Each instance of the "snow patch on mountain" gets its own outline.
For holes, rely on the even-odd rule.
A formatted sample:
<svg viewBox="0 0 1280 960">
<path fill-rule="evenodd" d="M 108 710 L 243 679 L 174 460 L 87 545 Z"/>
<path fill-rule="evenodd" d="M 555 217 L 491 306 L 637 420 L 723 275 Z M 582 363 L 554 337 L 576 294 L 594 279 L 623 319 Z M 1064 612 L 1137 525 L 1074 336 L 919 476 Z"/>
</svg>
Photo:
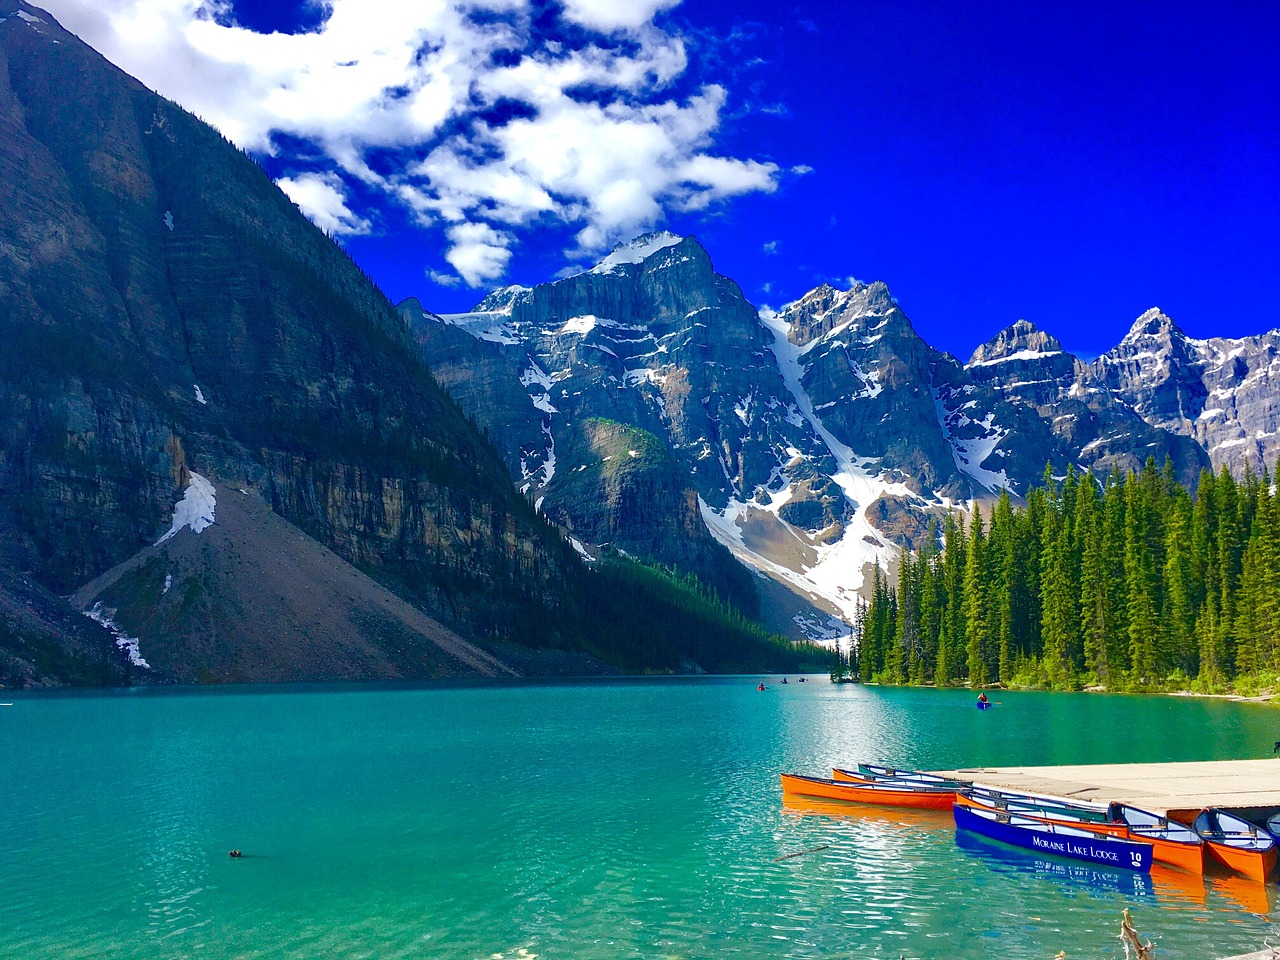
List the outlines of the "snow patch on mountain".
<svg viewBox="0 0 1280 960">
<path fill-rule="evenodd" d="M 140 652 L 140 638 L 128 636 L 114 619 L 115 609 L 109 610 L 104 609 L 102 602 L 98 600 L 92 608 L 82 612 L 85 616 L 100 624 L 112 634 L 118 647 L 126 653 L 131 664 L 142 669 L 151 669 L 148 662 L 144 659 Z"/>
<path fill-rule="evenodd" d="M 531 360 L 530 365 L 521 375 L 520 382 L 526 388 L 537 386 L 540 390 L 530 390 L 530 397 L 534 407 L 548 414 L 559 413 L 558 409 L 551 402 L 550 393 L 553 383 L 552 377 L 548 374 L 535 362 Z"/>
<path fill-rule="evenodd" d="M 939 425 L 950 448 L 956 467 L 992 493 L 1005 488 L 1013 490 L 1014 486 L 1004 470 L 995 471 L 983 466 L 1008 433 L 994 424 L 994 413 L 989 413 L 980 421 L 975 421 L 966 414 L 966 410 L 976 405 L 975 400 L 966 400 L 955 407 L 950 406 L 965 393 L 931 388 Z"/>
<path fill-rule="evenodd" d="M 614 272 L 618 267 L 627 264 L 639 264 L 654 253 L 681 242 L 684 238 L 671 232 L 664 231 L 640 236 L 628 242 L 619 244 L 589 272 L 596 274 L 606 274 Z"/>
<path fill-rule="evenodd" d="M 1021 361 L 1034 360 L 1052 356 L 1060 355 L 1062 351 L 1056 350 L 1043 351 L 1027 349 L 1018 351 L 1008 355 L 970 363 L 965 365 L 967 369 L 975 367 L 984 367 L 1011 361 Z"/>
<path fill-rule="evenodd" d="M 522 342 L 519 330 L 510 321 L 510 313 L 484 311 L 458 314 L 439 314 L 440 319 L 463 330 L 475 338 L 504 345 L 516 345 Z"/>
<path fill-rule="evenodd" d="M 154 544 L 159 545 L 172 537 L 185 527 L 189 527 L 196 535 L 215 522 L 216 490 L 206 478 L 191 472 L 189 484 L 182 499 L 175 506 L 171 528 Z"/>
<path fill-rule="evenodd" d="M 558 332 L 564 334 L 574 334 L 585 335 L 593 330 L 599 321 L 599 319 L 593 315 L 584 315 L 571 318 L 565 322 Z"/>
</svg>

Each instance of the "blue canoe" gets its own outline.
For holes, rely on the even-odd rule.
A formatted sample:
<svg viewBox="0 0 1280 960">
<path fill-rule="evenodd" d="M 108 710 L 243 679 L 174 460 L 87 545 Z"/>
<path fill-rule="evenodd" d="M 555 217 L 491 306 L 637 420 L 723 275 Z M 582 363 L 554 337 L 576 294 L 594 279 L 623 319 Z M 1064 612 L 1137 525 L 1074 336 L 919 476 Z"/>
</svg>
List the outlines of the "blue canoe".
<svg viewBox="0 0 1280 960">
<path fill-rule="evenodd" d="M 985 710 L 990 708 L 991 704 L 989 701 L 977 701 L 976 704 L 977 708 L 981 710 Z"/>
<path fill-rule="evenodd" d="M 1010 814 L 1003 811 L 957 804 L 952 807 L 957 828 L 967 830 L 989 838 L 1051 856 L 1060 856 L 1140 872 L 1150 872 L 1153 848 L 1151 844 L 1103 836 L 1083 830 Z"/>
</svg>

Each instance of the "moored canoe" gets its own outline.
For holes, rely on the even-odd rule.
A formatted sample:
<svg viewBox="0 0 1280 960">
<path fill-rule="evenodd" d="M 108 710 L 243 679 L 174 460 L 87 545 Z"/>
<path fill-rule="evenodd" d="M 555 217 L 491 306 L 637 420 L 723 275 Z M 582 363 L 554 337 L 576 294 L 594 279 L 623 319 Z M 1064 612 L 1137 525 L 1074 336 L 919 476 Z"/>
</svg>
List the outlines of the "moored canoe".
<svg viewBox="0 0 1280 960">
<path fill-rule="evenodd" d="M 1259 881 L 1265 881 L 1275 865 L 1277 857 L 1276 840 L 1265 830 L 1238 817 L 1215 808 L 1206 808 L 1195 819 L 1192 826 L 1204 841 L 1210 856 L 1231 869 Z"/>
<path fill-rule="evenodd" d="M 1204 873 L 1204 846 L 1199 836 L 1189 828 L 1135 807 L 1113 803 L 1100 815 L 1096 804 L 1074 808 L 1069 802 L 1053 803 L 1023 800 L 1004 793 L 1001 804 L 983 803 L 981 793 L 975 791 L 968 796 L 958 797 L 956 802 L 972 806 L 982 806 L 1004 813 L 1008 813 L 1108 836 L 1151 844 L 1154 860 L 1196 874 Z"/>
<path fill-rule="evenodd" d="M 945 810 L 951 807 L 956 795 L 954 790 L 943 788 L 930 788 L 871 783 L 846 782 L 837 780 L 788 774 L 780 774 L 784 793 L 851 802 L 926 809 Z"/>
<path fill-rule="evenodd" d="M 1198 833 L 1180 823 L 1127 804 L 1113 803 L 1110 810 L 1112 818 L 1127 825 L 1130 839 L 1152 843 L 1154 860 L 1197 874 L 1203 874 L 1205 865 L 1205 843 Z"/>
<path fill-rule="evenodd" d="M 1056 804 L 1037 801 L 1004 798 L 994 803 L 985 792 L 976 790 L 957 797 L 958 804 L 1070 827 L 1104 835 L 1123 837 L 1129 832 L 1125 824 L 1110 821 L 1104 811 L 1073 808 L 1068 804 Z"/>
<path fill-rule="evenodd" d="M 972 786 L 969 781 L 950 778 L 935 774 L 874 764 L 858 763 L 855 769 L 833 768 L 833 778 L 843 780 L 903 783 L 927 786 L 942 787 L 960 790 Z"/>
<path fill-rule="evenodd" d="M 1153 852 L 1151 844 L 1102 835 L 1085 830 L 970 804 L 958 802 L 952 808 L 957 828 L 967 830 L 1003 842 L 1041 853 L 1101 864 L 1121 869 L 1150 872 Z"/>
</svg>

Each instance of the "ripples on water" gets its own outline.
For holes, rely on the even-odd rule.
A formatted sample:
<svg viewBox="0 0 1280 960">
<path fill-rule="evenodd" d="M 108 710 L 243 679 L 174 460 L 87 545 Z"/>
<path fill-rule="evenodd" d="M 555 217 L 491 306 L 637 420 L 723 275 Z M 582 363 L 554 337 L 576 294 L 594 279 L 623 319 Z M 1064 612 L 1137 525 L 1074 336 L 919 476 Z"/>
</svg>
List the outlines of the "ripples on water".
<svg viewBox="0 0 1280 960">
<path fill-rule="evenodd" d="M 755 680 L 723 679 L 456 688 L 191 691 L 90 697 L 17 695 L 0 718 L 0 837 L 0 957 L 417 957 L 500 960 L 641 958 L 1018 957 L 1118 957 L 1115 935 L 1126 905 L 1164 957 L 1205 960 L 1258 948 L 1270 934 L 1275 885 L 1157 870 L 1150 877 L 1039 857 L 954 832 L 949 815 L 781 800 L 777 773 L 814 773 L 868 758 L 920 766 L 1255 757 L 1274 740 L 1275 712 L 1246 706 L 1151 698 L 1003 694 L 992 712 L 973 711 L 967 693 L 838 687 L 819 681 L 755 692 Z"/>
</svg>

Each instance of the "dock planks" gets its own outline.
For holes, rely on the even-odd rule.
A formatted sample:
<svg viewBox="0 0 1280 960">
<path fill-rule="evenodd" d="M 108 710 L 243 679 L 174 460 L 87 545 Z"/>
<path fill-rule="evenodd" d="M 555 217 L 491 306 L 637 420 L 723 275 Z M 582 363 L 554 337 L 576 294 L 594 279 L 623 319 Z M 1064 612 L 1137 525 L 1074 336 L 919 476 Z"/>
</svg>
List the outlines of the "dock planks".
<svg viewBox="0 0 1280 960">
<path fill-rule="evenodd" d="M 1073 799 L 1104 802 L 1119 801 L 1181 821 L 1209 806 L 1244 811 L 1280 807 L 1280 758 L 1246 760 L 1010 767 L 983 767 L 929 772 L 999 788 Z"/>
</svg>

